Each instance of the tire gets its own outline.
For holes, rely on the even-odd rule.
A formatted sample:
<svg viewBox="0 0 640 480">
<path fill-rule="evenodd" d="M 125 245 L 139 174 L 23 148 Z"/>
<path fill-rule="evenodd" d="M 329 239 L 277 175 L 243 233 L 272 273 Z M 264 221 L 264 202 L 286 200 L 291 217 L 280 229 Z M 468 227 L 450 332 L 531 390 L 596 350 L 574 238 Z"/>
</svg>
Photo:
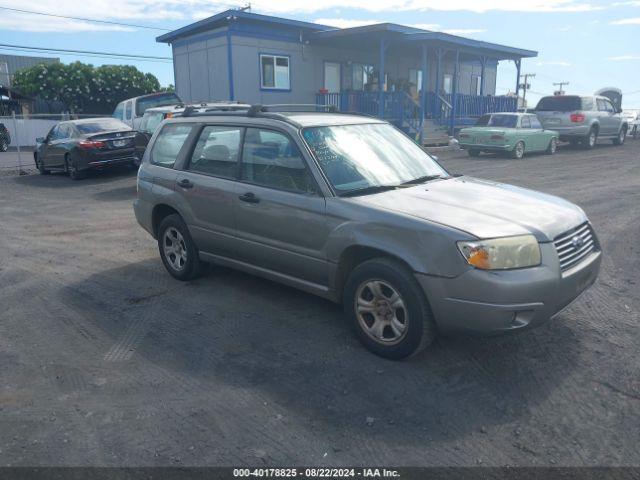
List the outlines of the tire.
<svg viewBox="0 0 640 480">
<path fill-rule="evenodd" d="M 86 170 L 77 170 L 77 162 L 72 159 L 68 154 L 65 158 L 65 173 L 73 180 L 78 180 L 86 178 L 87 174 Z"/>
<path fill-rule="evenodd" d="M 197 247 L 190 234 L 186 225 L 180 216 L 176 214 L 172 214 L 163 219 L 158 228 L 158 245 L 160 256 L 165 267 L 169 273 L 175 278 L 182 281 L 188 281 L 196 278 L 201 275 L 206 264 L 200 261 Z"/>
<path fill-rule="evenodd" d="M 597 143 L 598 131 L 596 128 L 591 128 L 588 134 L 584 139 L 582 143 L 583 143 L 584 148 L 589 150 L 594 148 L 595 147 Z"/>
<path fill-rule="evenodd" d="M 550 155 L 554 155 L 556 153 L 557 147 L 557 139 L 554 137 L 552 137 L 547 148 L 546 153 Z"/>
<path fill-rule="evenodd" d="M 35 157 L 35 161 L 36 167 L 37 168 L 40 175 L 49 175 L 50 171 L 44 168 L 44 166 L 42 162 L 39 158 L 37 154 Z"/>
<path fill-rule="evenodd" d="M 426 296 L 410 270 L 399 262 L 381 257 L 364 262 L 353 269 L 348 278 L 343 291 L 343 300 L 345 312 L 362 344 L 373 353 L 386 358 L 398 360 L 414 355 L 425 349 L 436 337 L 435 323 Z M 397 293 L 396 309 L 389 300 L 394 297 L 393 292 Z M 366 305 L 376 300 L 379 305 L 375 307 Z"/>
<path fill-rule="evenodd" d="M 638 135 L 638 131 L 639 129 L 637 125 L 633 127 L 632 135 L 634 139 L 636 139 Z"/>
<path fill-rule="evenodd" d="M 474 149 L 469 149 L 468 151 L 468 155 L 471 157 L 479 157 L 480 153 L 481 153 L 480 150 Z"/>
<path fill-rule="evenodd" d="M 511 157 L 518 160 L 523 158 L 525 153 L 525 145 L 523 141 L 518 141 L 515 145 L 511 153 Z"/>
<path fill-rule="evenodd" d="M 8 150 L 9 145 L 7 139 L 3 136 L 4 137 L 0 137 L 0 152 L 7 152 Z"/>
<path fill-rule="evenodd" d="M 627 131 L 625 128 L 622 128 L 617 137 L 614 139 L 612 141 L 614 145 L 622 145 L 624 144 L 626 139 Z"/>
</svg>

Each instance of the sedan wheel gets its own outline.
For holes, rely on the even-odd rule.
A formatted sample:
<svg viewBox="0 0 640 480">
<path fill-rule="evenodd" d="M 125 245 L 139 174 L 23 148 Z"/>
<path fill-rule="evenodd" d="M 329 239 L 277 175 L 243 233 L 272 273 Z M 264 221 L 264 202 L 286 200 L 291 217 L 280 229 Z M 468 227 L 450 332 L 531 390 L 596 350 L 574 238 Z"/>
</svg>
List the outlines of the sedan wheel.
<svg viewBox="0 0 640 480">
<path fill-rule="evenodd" d="M 362 283 L 356 292 L 356 315 L 363 331 L 375 341 L 385 344 L 395 344 L 402 340 L 406 333 L 408 321 L 408 313 L 401 295 L 388 283 L 380 280 L 372 280 Z"/>
<path fill-rule="evenodd" d="M 547 149 L 547 153 L 551 155 L 555 154 L 557 149 L 557 140 L 556 138 L 552 138 L 550 141 L 550 142 Z"/>
<path fill-rule="evenodd" d="M 0 138 L 0 152 L 4 152 L 8 151 L 8 143 L 5 138 Z"/>
</svg>

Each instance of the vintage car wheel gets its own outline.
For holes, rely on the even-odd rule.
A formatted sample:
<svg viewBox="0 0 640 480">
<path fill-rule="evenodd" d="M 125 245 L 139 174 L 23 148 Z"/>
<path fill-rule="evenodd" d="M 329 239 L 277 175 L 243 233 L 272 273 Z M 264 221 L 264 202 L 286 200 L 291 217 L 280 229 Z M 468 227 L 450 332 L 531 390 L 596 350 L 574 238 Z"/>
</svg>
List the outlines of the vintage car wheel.
<svg viewBox="0 0 640 480">
<path fill-rule="evenodd" d="M 557 149 L 557 140 L 554 136 L 550 141 L 546 151 L 546 153 L 552 155 L 556 153 Z"/>
<path fill-rule="evenodd" d="M 518 141 L 514 147 L 511 153 L 512 158 L 517 159 L 522 159 L 524 155 L 525 151 L 525 145 L 523 141 Z"/>
<path fill-rule="evenodd" d="M 480 150 L 474 149 L 469 149 L 468 151 L 468 155 L 471 157 L 478 157 L 480 154 L 481 153 Z"/>
</svg>

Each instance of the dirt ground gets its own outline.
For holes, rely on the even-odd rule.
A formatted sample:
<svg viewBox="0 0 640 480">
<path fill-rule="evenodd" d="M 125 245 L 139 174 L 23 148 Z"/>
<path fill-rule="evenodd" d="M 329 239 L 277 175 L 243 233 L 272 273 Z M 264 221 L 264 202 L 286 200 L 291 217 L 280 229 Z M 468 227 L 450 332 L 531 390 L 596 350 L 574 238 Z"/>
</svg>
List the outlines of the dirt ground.
<svg viewBox="0 0 640 480">
<path fill-rule="evenodd" d="M 489 156 L 473 159 L 458 151 L 437 152 L 449 171 L 517 184 L 562 196 L 582 206 L 592 220 L 604 250 L 603 269 L 596 285 L 554 320 L 533 331 L 513 336 L 490 338 L 442 338 L 427 352 L 408 361 L 392 362 L 374 356 L 359 345 L 336 305 L 304 293 L 231 270 L 215 270 L 193 283 L 178 283 L 163 270 L 154 241 L 135 223 L 131 203 L 135 195 L 135 176 L 126 172 L 104 173 L 76 183 L 61 175 L 0 177 L 0 465 L 184 466 L 189 465 L 497 465 L 640 465 L 640 140 L 630 140 L 623 148 L 604 144 L 590 152 L 564 147 L 555 156 L 537 155 L 518 161 Z"/>
</svg>

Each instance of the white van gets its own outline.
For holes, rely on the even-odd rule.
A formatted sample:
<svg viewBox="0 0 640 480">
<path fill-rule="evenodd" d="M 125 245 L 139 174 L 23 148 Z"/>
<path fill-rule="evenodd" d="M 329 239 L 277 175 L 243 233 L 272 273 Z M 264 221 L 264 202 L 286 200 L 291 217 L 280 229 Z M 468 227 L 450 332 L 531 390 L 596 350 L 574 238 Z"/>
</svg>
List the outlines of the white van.
<svg viewBox="0 0 640 480">
<path fill-rule="evenodd" d="M 115 118 L 131 126 L 134 130 L 138 129 L 142 118 L 146 109 L 156 107 L 179 104 L 183 102 L 178 95 L 172 92 L 159 92 L 136 97 L 125 100 L 119 103 L 116 107 L 112 115 Z"/>
</svg>

